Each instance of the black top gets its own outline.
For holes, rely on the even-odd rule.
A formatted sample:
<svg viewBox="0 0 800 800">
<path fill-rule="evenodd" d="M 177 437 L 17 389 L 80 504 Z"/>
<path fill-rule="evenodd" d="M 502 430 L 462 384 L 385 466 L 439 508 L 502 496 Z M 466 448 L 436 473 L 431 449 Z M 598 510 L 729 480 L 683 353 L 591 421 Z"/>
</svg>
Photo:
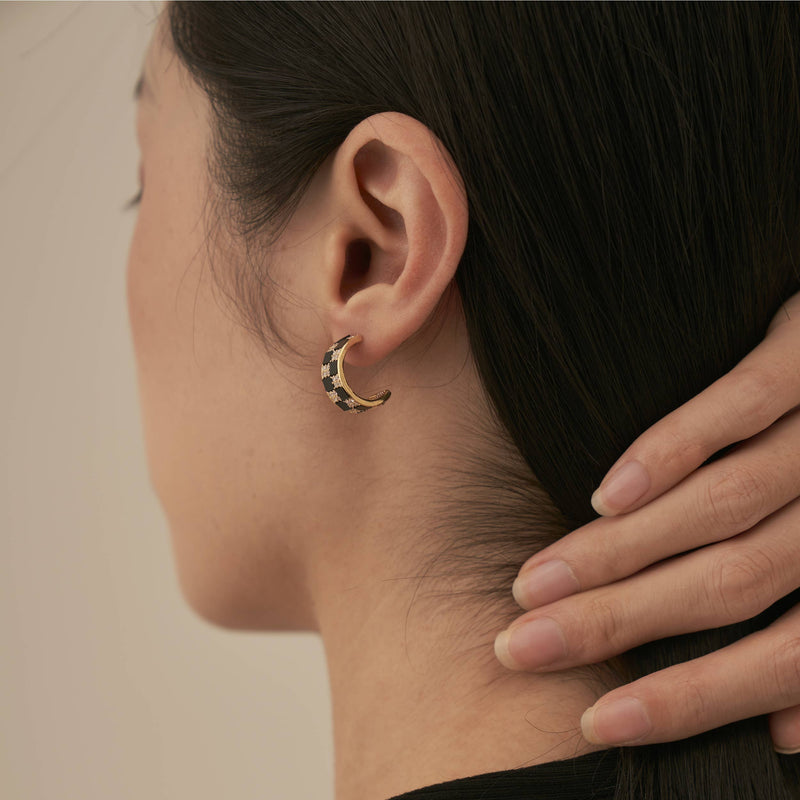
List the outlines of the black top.
<svg viewBox="0 0 800 800">
<path fill-rule="evenodd" d="M 419 789 L 393 797 L 388 800 L 613 800 L 616 783 L 618 749 L 613 748 L 590 753 L 573 759 L 551 762 L 520 769 L 488 773 L 454 780 Z"/>
</svg>

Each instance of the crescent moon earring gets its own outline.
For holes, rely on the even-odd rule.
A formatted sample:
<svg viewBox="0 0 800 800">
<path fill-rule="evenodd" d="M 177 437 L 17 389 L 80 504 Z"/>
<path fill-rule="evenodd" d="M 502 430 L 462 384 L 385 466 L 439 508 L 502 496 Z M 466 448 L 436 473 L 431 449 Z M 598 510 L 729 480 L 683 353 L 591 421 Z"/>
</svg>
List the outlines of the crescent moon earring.
<svg viewBox="0 0 800 800">
<path fill-rule="evenodd" d="M 390 389 L 384 389 L 376 394 L 366 398 L 357 395 L 351 388 L 345 378 L 343 369 L 345 356 L 350 347 L 362 341 L 363 337 L 358 334 L 346 336 L 335 342 L 325 353 L 323 357 L 321 371 L 322 383 L 327 395 L 335 405 L 349 413 L 360 413 L 381 405 L 387 401 L 391 394 Z"/>
</svg>

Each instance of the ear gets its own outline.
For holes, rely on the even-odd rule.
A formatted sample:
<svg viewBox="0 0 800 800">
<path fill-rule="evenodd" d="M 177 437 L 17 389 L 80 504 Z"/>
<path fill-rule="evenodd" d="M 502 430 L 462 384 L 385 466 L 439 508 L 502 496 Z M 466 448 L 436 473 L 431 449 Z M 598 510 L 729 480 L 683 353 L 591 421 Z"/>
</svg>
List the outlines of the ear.
<svg viewBox="0 0 800 800">
<path fill-rule="evenodd" d="M 365 367 L 383 359 L 419 329 L 430 316 L 453 279 L 465 247 L 468 225 L 468 206 L 463 181 L 453 159 L 428 127 L 411 117 L 394 111 L 371 116 L 354 127 L 334 156 L 330 176 L 329 192 L 334 218 L 325 249 L 323 300 L 332 342 L 348 334 L 360 333 L 364 340 L 351 350 L 348 359 L 352 365 Z"/>
</svg>

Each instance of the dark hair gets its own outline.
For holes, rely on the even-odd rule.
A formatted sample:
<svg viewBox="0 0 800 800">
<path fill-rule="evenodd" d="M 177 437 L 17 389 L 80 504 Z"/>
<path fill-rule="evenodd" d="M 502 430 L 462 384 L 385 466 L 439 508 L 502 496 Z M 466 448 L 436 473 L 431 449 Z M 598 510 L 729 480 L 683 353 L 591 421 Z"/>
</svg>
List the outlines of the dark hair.
<svg viewBox="0 0 800 800">
<path fill-rule="evenodd" d="M 317 169 L 359 121 L 380 111 L 402 111 L 426 124 L 448 148 L 466 184 L 470 218 L 468 241 L 456 276 L 475 360 L 506 437 L 521 457 L 511 484 L 484 480 L 482 519 L 502 517 L 504 528 L 465 519 L 463 553 L 483 553 L 494 585 L 507 596 L 513 574 L 531 552 L 594 518 L 589 496 L 612 463 L 639 433 L 729 370 L 760 341 L 779 305 L 800 288 L 796 256 L 800 248 L 800 7 L 785 4 L 315 3 L 174 3 L 168 6 L 173 47 L 210 99 L 215 115 L 211 168 L 214 211 L 249 247 L 260 248 L 287 222 Z M 755 717 L 676 743 L 621 749 L 616 798 L 799 798 L 799 760 L 774 753 L 764 717 Z M 715 650 L 767 624 L 800 599 L 796 593 L 752 618 L 720 629 L 670 638 L 629 651 L 618 662 L 626 680 Z M 264 299 L 264 279 L 254 259 L 229 276 L 244 323 L 267 342 L 266 328 L 279 340 Z M 524 506 L 535 496 L 540 532 L 533 538 Z"/>
</svg>

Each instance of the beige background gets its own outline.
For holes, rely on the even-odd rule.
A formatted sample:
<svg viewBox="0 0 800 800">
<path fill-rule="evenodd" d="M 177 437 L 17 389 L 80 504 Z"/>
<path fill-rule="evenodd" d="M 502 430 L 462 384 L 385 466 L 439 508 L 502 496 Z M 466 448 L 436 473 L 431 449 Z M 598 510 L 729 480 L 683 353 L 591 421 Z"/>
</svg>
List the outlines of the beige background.
<svg viewBox="0 0 800 800">
<path fill-rule="evenodd" d="M 152 27 L 153 3 L 0 3 L 0 468 L 0 797 L 10 800 L 259 800 L 332 797 L 332 755 L 328 691 L 319 639 L 307 634 L 251 634 L 224 632 L 201 621 L 184 605 L 175 579 L 165 520 L 148 482 L 136 395 L 135 372 L 125 301 L 125 263 L 135 217 L 120 208 L 137 190 L 132 90 Z"/>
</svg>

